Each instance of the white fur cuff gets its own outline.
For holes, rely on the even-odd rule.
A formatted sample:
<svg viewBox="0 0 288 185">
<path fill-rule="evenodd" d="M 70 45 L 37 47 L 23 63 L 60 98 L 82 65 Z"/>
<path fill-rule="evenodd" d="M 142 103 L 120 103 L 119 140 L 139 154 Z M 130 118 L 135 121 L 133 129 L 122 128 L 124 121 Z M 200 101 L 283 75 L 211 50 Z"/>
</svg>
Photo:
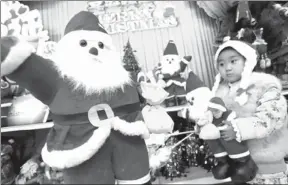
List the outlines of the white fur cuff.
<svg viewBox="0 0 288 185">
<path fill-rule="evenodd" d="M 89 138 L 87 142 L 80 146 L 76 148 L 68 150 L 56 150 L 48 151 L 47 144 L 45 144 L 41 152 L 43 161 L 49 166 L 54 168 L 61 169 L 70 168 L 79 165 L 88 160 L 100 149 L 105 142 L 108 137 L 109 137 L 111 129 L 111 127 L 108 123 L 107 125 L 97 128 L 99 129 L 94 130 L 93 135 Z"/>
<path fill-rule="evenodd" d="M 155 155 L 151 155 L 153 156 L 150 156 L 149 162 L 150 168 L 155 169 L 159 168 L 161 164 L 161 163 L 157 156 Z"/>
<path fill-rule="evenodd" d="M 10 74 L 16 70 L 31 54 L 35 52 L 35 48 L 27 42 L 25 41 L 18 41 L 18 42 L 15 46 L 11 47 L 9 52 L 4 60 L 4 61 L 1 62 L 1 76 L 5 76 Z"/>
<path fill-rule="evenodd" d="M 235 120 L 232 120 L 231 123 L 232 126 L 234 131 L 236 132 L 236 140 L 239 142 L 243 141 L 242 140 L 239 129 L 238 128 L 237 124 Z"/>
<path fill-rule="evenodd" d="M 143 121 L 138 121 L 131 123 L 128 122 L 119 118 L 120 117 L 115 117 L 115 118 L 112 123 L 112 128 L 117 131 L 118 131 L 125 135 L 130 136 L 142 136 L 143 139 L 147 139 L 150 137 L 150 133 L 147 127 Z"/>
</svg>

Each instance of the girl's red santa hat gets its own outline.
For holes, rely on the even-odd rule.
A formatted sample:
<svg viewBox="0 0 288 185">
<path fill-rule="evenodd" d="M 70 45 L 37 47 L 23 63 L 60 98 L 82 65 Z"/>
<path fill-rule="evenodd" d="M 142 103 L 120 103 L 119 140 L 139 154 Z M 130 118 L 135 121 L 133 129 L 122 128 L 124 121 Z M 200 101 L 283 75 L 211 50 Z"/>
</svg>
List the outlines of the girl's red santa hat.
<svg viewBox="0 0 288 185">
<path fill-rule="evenodd" d="M 231 47 L 245 58 L 245 66 L 243 70 L 237 97 L 235 98 L 235 102 L 236 101 L 241 105 L 245 104 L 247 102 L 248 96 L 246 92 L 250 84 L 249 83 L 249 79 L 257 63 L 257 52 L 253 47 L 246 43 L 242 41 L 234 40 L 228 40 L 221 45 L 216 52 L 214 60 L 216 69 L 218 68 L 217 65 L 217 61 L 220 54 L 224 49 Z M 213 87 L 212 90 L 213 95 L 215 95 L 220 83 L 221 83 L 222 79 L 220 75 L 221 74 L 217 74 L 215 78 L 215 82 Z"/>
<path fill-rule="evenodd" d="M 210 101 L 208 105 L 208 109 L 213 110 L 219 110 L 223 112 L 227 111 L 225 104 L 221 98 L 217 97 L 213 97 Z"/>
</svg>

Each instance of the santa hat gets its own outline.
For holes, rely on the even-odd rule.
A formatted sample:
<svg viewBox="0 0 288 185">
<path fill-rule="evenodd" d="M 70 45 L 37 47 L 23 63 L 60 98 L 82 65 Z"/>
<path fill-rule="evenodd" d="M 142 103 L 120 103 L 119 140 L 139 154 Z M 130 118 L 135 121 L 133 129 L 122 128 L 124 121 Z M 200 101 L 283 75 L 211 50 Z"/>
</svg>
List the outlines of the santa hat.
<svg viewBox="0 0 288 185">
<path fill-rule="evenodd" d="M 174 42 L 175 41 L 170 40 L 167 45 L 164 51 L 164 55 L 178 55 L 177 47 L 176 46 Z"/>
<path fill-rule="evenodd" d="M 192 58 L 192 56 L 184 56 L 180 62 L 180 72 L 184 72 L 186 68 L 190 62 Z"/>
<path fill-rule="evenodd" d="M 100 23 L 98 17 L 92 13 L 90 12 L 84 11 L 82 11 L 73 16 L 66 26 L 64 34 L 66 35 L 67 34 L 70 32 L 79 30 L 96 31 L 102 32 L 107 34 L 106 30 L 103 27 Z"/>
<path fill-rule="evenodd" d="M 186 83 L 186 92 L 191 92 L 201 87 L 206 87 L 204 83 L 201 81 L 199 77 L 192 72 L 190 72 L 189 75 L 188 79 Z"/>
<path fill-rule="evenodd" d="M 221 45 L 216 52 L 214 60 L 216 68 L 217 70 L 217 62 L 219 55 L 225 48 L 230 47 L 234 49 L 244 57 L 245 57 L 245 66 L 242 73 L 242 77 L 240 83 L 239 92 L 235 100 L 241 105 L 245 104 L 247 102 L 248 96 L 246 92 L 247 89 L 249 85 L 249 79 L 253 71 L 253 70 L 257 63 L 257 53 L 255 49 L 251 46 L 241 41 L 235 40 L 230 40 L 225 42 Z M 221 81 L 221 77 L 218 73 L 215 78 L 215 82 L 213 87 L 212 90 L 213 95 L 215 95 Z"/>
<path fill-rule="evenodd" d="M 213 109 L 215 109 L 220 110 L 224 112 L 227 111 L 226 106 L 225 108 L 225 104 L 221 98 L 217 97 L 214 97 L 209 101 L 208 108 Z"/>
</svg>

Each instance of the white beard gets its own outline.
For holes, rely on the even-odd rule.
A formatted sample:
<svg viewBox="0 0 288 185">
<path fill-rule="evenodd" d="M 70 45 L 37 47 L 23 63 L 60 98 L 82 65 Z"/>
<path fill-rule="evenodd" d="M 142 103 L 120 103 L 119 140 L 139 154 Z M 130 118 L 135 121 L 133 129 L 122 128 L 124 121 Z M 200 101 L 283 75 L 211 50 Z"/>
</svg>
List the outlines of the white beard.
<svg viewBox="0 0 288 185">
<path fill-rule="evenodd" d="M 106 51 L 102 50 L 102 54 L 96 58 L 92 58 L 92 56 L 86 52 L 76 51 L 76 55 L 68 48 L 64 51 L 55 52 L 52 58 L 55 67 L 62 77 L 66 77 L 70 80 L 74 90 L 80 90 L 84 91 L 87 95 L 95 93 L 108 92 L 113 92 L 119 88 L 124 88 L 124 85 L 128 84 L 129 85 L 131 81 L 130 77 L 129 72 L 125 70 L 121 61 L 121 58 L 119 53 L 115 51 L 109 50 Z"/>
<path fill-rule="evenodd" d="M 180 61 L 181 61 L 179 56 L 177 55 L 167 55 L 163 56 L 163 57 L 161 61 L 161 67 L 162 65 L 161 71 L 163 74 L 167 74 L 172 75 L 179 71 L 180 69 Z M 170 61 L 171 63 L 168 62 Z"/>
</svg>

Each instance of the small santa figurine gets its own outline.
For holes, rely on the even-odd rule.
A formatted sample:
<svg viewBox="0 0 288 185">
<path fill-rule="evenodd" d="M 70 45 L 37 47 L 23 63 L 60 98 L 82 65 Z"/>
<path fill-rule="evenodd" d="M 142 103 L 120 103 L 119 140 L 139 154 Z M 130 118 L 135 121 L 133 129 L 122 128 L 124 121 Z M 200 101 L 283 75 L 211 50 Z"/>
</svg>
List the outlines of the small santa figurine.
<svg viewBox="0 0 288 185">
<path fill-rule="evenodd" d="M 172 107 L 177 106 L 184 105 L 187 103 L 186 98 L 186 79 L 182 77 L 181 73 L 183 73 L 186 68 L 188 63 L 191 61 L 192 57 L 188 56 L 181 58 L 178 54 L 177 48 L 174 42 L 175 41 L 170 40 L 167 45 L 164 51 L 163 57 L 159 65 L 161 69 L 157 71 L 158 83 L 162 85 L 162 86 L 169 94 L 169 95 L 165 101 L 165 105 L 168 107 Z"/>
<path fill-rule="evenodd" d="M 200 132 L 200 138 L 206 141 L 211 151 L 217 159 L 218 163 L 216 167 L 211 170 L 216 180 L 217 179 L 225 179 L 230 177 L 234 180 L 239 179 L 251 179 L 251 177 L 255 177 L 258 168 L 253 160 L 250 155 L 248 148 L 245 144 L 240 142 L 235 139 L 231 140 L 226 138 L 221 138 L 221 132 L 227 128 L 229 123 L 233 124 L 233 121 L 236 117 L 236 113 L 233 111 L 227 109 L 222 99 L 218 97 L 213 97 L 210 101 L 208 105 L 208 110 L 206 113 L 206 121 L 201 120 L 197 124 L 201 127 Z M 241 162 L 247 158 L 250 158 L 245 163 Z"/>
</svg>

